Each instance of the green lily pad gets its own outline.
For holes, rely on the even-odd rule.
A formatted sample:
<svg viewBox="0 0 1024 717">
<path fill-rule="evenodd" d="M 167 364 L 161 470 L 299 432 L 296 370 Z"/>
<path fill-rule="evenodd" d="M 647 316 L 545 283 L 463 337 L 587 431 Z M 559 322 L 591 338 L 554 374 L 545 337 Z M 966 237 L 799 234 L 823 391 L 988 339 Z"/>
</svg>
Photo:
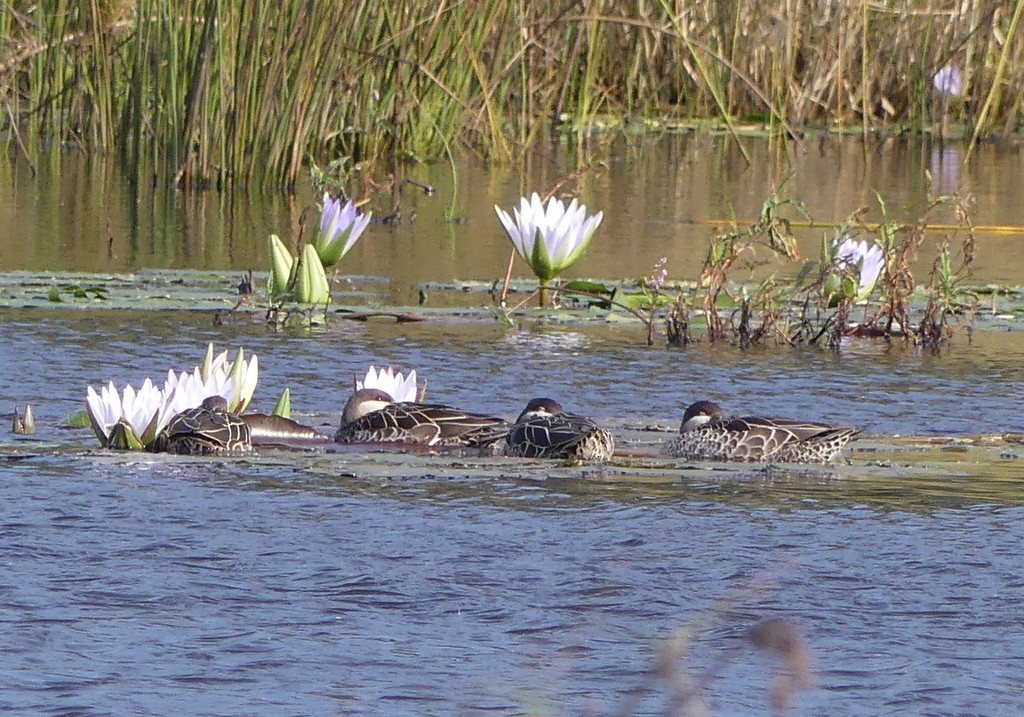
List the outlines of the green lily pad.
<svg viewBox="0 0 1024 717">
<path fill-rule="evenodd" d="M 91 421 L 87 409 L 83 408 L 72 413 L 63 419 L 60 423 L 61 426 L 67 428 L 91 428 Z"/>
</svg>

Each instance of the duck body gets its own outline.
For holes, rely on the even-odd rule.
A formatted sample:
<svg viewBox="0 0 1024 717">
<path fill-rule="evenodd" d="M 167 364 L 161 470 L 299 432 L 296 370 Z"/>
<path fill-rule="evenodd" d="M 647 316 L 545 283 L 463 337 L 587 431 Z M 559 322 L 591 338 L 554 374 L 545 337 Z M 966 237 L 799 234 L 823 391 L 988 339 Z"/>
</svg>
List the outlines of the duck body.
<svg viewBox="0 0 1024 717">
<path fill-rule="evenodd" d="M 805 463 L 830 463 L 836 460 L 846 445 L 859 431 L 851 427 L 755 416 L 729 417 L 715 402 L 699 401 L 689 407 L 684 415 L 679 435 L 667 444 L 664 452 L 670 456 L 710 460 Z"/>
<path fill-rule="evenodd" d="M 341 425 L 335 435 L 335 441 L 341 443 L 403 443 L 432 446 L 460 446 L 483 447 L 503 439 L 508 430 L 508 423 L 503 419 L 469 412 L 446 405 L 411 402 L 394 403 L 386 392 L 375 389 L 360 389 L 353 394 L 343 412 Z"/>
<path fill-rule="evenodd" d="M 568 459 L 599 462 L 610 460 L 614 452 L 614 439 L 611 433 L 589 418 L 565 411 L 558 402 L 547 398 L 532 399 L 510 429 L 505 441 L 504 454 L 511 457 Z"/>
<path fill-rule="evenodd" d="M 220 396 L 212 396 L 205 399 L 200 406 L 183 411 L 174 416 L 155 441 L 153 450 L 183 455 L 240 455 L 252 452 L 251 433 L 249 427 L 242 418 L 228 411 L 225 399 Z"/>
</svg>

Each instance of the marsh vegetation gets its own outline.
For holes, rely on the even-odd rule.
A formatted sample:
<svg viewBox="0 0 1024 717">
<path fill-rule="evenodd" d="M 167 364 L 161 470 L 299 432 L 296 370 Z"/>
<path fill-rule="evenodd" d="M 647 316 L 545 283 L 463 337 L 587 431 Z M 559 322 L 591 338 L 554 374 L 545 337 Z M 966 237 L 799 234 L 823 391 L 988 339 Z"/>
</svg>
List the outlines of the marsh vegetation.
<svg viewBox="0 0 1024 717">
<path fill-rule="evenodd" d="M 37 162 L 42 147 L 62 145 L 120 156 L 138 179 L 184 186 L 295 185 L 308 158 L 339 171 L 359 166 L 367 183 L 405 161 L 442 159 L 466 149 L 497 161 L 518 157 L 553 127 L 580 137 L 601 127 L 667 129 L 710 123 L 734 133 L 750 125 L 775 137 L 798 137 L 811 127 L 866 133 L 876 130 L 957 132 L 973 138 L 1011 133 L 1018 127 L 1024 78 L 1011 70 L 1024 62 L 1024 45 L 1016 39 L 1022 5 L 982 0 L 798 5 L 754 2 L 592 2 L 536 4 L 488 0 L 473 3 L 406 0 L 397 3 L 206 0 L 179 4 L 160 0 L 47 0 L 8 4 L 0 14 L 0 88 L 7 130 L 24 157 Z"/>
</svg>

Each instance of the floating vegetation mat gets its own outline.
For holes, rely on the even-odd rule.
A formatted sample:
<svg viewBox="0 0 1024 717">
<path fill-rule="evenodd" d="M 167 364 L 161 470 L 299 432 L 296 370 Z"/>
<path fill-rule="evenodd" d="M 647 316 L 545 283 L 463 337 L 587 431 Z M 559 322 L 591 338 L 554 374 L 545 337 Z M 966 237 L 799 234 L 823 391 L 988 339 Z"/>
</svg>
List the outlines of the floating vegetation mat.
<svg viewBox="0 0 1024 717">
<path fill-rule="evenodd" d="M 96 449 L 87 430 L 44 431 L 37 437 L 0 437 L 0 463 L 48 463 L 55 471 L 80 473 L 84 462 L 109 475 L 148 471 L 254 490 L 310 491 L 327 494 L 372 494 L 404 499 L 468 500 L 522 506 L 576 504 L 607 500 L 642 504 L 648 501 L 750 503 L 797 509 L 867 506 L 874 508 L 922 511 L 980 505 L 1020 505 L 1024 500 L 1020 487 L 1024 472 L 1024 435 L 1011 434 L 962 438 L 936 437 L 871 437 L 855 440 L 841 462 L 830 466 L 783 464 L 723 463 L 667 458 L 659 455 L 660 446 L 673 435 L 672 429 L 620 420 L 609 423 L 621 447 L 612 461 L 605 464 L 573 464 L 568 462 L 457 454 L 423 449 L 407 453 L 398 447 L 339 445 L 329 441 L 299 443 L 289 447 L 262 445 L 253 456 L 213 458 Z"/>
<path fill-rule="evenodd" d="M 14 309 L 176 311 L 222 314 L 234 313 L 263 317 L 271 306 L 265 296 L 266 274 L 186 270 L 141 270 L 133 274 L 10 272 L 0 275 L 0 308 Z M 493 301 L 497 290 L 494 282 L 466 281 L 424 283 L 416 287 L 432 298 L 428 305 L 396 306 L 387 304 L 391 279 L 377 276 L 341 276 L 333 281 L 334 302 L 328 308 L 328 317 L 362 320 L 381 318 L 400 321 L 461 320 L 493 321 L 498 314 Z M 538 309 L 532 302 L 518 309 L 513 316 L 559 323 L 590 321 L 639 326 L 638 318 L 619 307 L 567 297 L 557 308 Z M 1014 328 L 1024 319 L 1024 287 L 978 287 L 987 304 L 976 316 L 978 328 Z M 536 288 L 535 280 L 514 281 L 510 287 L 510 304 L 516 303 Z M 622 286 L 628 291 L 631 285 L 620 280 L 593 281 L 611 288 Z"/>
</svg>

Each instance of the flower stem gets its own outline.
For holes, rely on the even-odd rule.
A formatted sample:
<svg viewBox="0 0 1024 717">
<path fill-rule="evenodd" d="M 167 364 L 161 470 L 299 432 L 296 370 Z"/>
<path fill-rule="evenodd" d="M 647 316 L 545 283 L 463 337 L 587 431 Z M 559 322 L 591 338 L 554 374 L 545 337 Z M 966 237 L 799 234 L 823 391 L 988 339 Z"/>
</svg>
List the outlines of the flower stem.
<svg viewBox="0 0 1024 717">
<path fill-rule="evenodd" d="M 548 280 L 540 280 L 539 293 L 539 304 L 540 308 L 546 308 L 548 304 Z"/>
</svg>

